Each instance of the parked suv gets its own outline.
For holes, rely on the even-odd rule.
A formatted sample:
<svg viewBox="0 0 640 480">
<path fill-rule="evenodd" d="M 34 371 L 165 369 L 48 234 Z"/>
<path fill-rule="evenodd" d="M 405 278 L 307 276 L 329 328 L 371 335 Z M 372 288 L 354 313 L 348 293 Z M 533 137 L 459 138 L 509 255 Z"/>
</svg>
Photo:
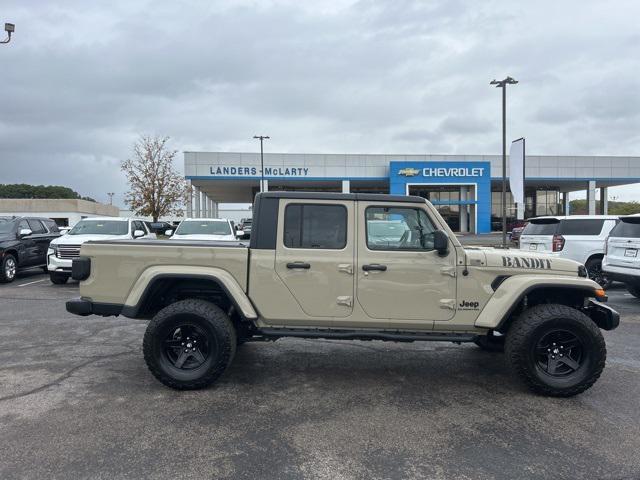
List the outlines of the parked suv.
<svg viewBox="0 0 640 480">
<path fill-rule="evenodd" d="M 602 270 L 602 261 L 605 251 L 606 238 L 618 220 L 618 216 L 602 216 L 574 215 L 576 216 L 547 216 L 530 219 L 520 237 L 520 249 L 531 252 L 541 252 L 575 260 L 586 266 L 589 277 L 597 282 L 604 288 L 610 287 L 611 281 Z"/>
<path fill-rule="evenodd" d="M 154 234 L 150 233 L 147 226 L 143 220 L 134 218 L 106 217 L 95 217 L 81 220 L 65 235 L 50 243 L 46 258 L 46 262 L 51 281 L 55 284 L 63 284 L 67 282 L 71 275 L 72 260 L 79 256 L 81 245 L 90 240 L 104 240 L 150 238 L 156 238 Z"/>
<path fill-rule="evenodd" d="M 635 215 L 620 217 L 620 221 L 611 231 L 607 240 L 606 253 L 602 265 L 603 270 L 610 279 L 624 282 L 629 292 L 636 297 L 640 299 L 640 257 L 638 253 L 640 249 L 640 214 Z"/>
<path fill-rule="evenodd" d="M 186 218 L 180 224 L 175 231 L 167 230 L 164 235 L 170 236 L 172 240 L 201 240 L 224 241 L 236 241 L 236 237 L 235 228 L 232 222 L 226 219 L 204 218 Z"/>
<path fill-rule="evenodd" d="M 46 269 L 46 252 L 51 241 L 60 236 L 58 228 L 54 221 L 48 218 L 24 217 L 0 217 L 0 283 L 7 283 L 13 281 L 18 270 L 28 268 L 34 268 L 38 267 Z"/>
<path fill-rule="evenodd" d="M 241 237 L 245 239 L 250 238 L 252 226 L 252 218 L 242 218 L 238 227 L 238 232 L 240 233 Z"/>
</svg>

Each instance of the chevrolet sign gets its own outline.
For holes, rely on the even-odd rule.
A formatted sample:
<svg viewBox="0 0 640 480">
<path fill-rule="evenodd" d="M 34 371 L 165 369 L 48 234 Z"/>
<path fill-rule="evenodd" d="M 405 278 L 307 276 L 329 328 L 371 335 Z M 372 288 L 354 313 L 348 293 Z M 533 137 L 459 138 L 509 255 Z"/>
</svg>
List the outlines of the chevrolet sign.
<svg viewBox="0 0 640 480">
<path fill-rule="evenodd" d="M 398 171 L 399 176 L 400 175 L 408 177 L 417 176 L 420 172 L 420 170 L 412 168 L 404 168 Z"/>
</svg>

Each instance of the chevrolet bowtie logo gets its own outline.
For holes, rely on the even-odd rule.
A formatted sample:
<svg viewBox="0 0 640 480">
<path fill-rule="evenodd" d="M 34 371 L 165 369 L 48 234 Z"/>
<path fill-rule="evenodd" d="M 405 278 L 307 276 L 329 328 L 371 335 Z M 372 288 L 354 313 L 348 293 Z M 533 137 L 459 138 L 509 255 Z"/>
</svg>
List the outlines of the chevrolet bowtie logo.
<svg viewBox="0 0 640 480">
<path fill-rule="evenodd" d="M 400 175 L 409 177 L 416 176 L 420 173 L 420 170 L 412 168 L 405 168 L 400 170 L 399 170 L 398 174 Z"/>
</svg>

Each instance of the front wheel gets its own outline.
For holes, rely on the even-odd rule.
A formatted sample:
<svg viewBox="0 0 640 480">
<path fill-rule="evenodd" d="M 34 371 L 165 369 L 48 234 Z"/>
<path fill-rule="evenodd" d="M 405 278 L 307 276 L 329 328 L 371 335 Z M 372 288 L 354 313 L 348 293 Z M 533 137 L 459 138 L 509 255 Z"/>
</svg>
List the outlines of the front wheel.
<svg viewBox="0 0 640 480">
<path fill-rule="evenodd" d="M 15 278 L 17 271 L 17 262 L 15 257 L 11 254 L 6 254 L 2 259 L 0 263 L 0 283 L 8 283 L 12 282 Z"/>
<path fill-rule="evenodd" d="M 505 349 L 507 361 L 529 388 L 538 393 L 551 396 L 568 397 L 581 393 L 591 387 L 598 379 L 604 367 L 606 358 L 606 348 L 604 339 L 599 329 L 591 319 L 578 310 L 564 305 L 545 304 L 531 307 L 520 315 L 514 322 L 507 334 Z"/>
<path fill-rule="evenodd" d="M 54 272 L 50 273 L 50 279 L 53 284 L 66 284 L 69 279 L 69 275 L 65 274 L 57 273 L 52 273 Z"/>
<path fill-rule="evenodd" d="M 613 282 L 609 279 L 607 274 L 602 270 L 602 258 L 594 258 L 587 261 L 585 266 L 588 274 L 589 278 L 597 283 L 604 289 L 609 288 Z"/>
<path fill-rule="evenodd" d="M 159 311 L 149 324 L 144 335 L 143 346 L 144 357 L 150 371 L 160 382 L 174 389 L 184 390 L 204 388 L 214 383 L 230 364 L 235 354 L 237 341 L 235 329 L 228 317 L 219 307 L 207 301 L 195 299 L 187 299 L 172 304 Z"/>
</svg>

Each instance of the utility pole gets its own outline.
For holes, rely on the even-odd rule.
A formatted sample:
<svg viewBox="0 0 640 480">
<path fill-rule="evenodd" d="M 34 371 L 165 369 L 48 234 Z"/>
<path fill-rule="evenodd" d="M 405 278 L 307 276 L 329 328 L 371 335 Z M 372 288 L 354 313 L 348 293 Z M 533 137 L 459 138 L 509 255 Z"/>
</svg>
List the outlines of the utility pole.
<svg viewBox="0 0 640 480">
<path fill-rule="evenodd" d="M 263 141 L 266 139 L 270 139 L 270 136 L 256 135 L 252 138 L 261 140 L 260 141 L 260 151 L 261 167 L 261 171 L 260 192 L 262 193 L 264 190 L 264 160 Z"/>
<path fill-rule="evenodd" d="M 11 40 L 12 33 L 14 33 L 15 29 L 15 25 L 10 23 L 5 23 L 5 28 L 4 26 L 5 31 L 7 34 L 7 39 L 5 40 L 0 41 L 0 44 L 6 44 L 10 42 Z"/>
<path fill-rule="evenodd" d="M 496 88 L 502 88 L 502 193 L 501 197 L 502 203 L 502 247 L 507 248 L 507 242 L 506 238 L 507 234 L 506 209 L 506 86 L 510 84 L 517 84 L 518 81 L 509 76 L 504 79 L 498 81 L 494 79 L 490 83 L 490 85 L 496 85 Z"/>
</svg>

